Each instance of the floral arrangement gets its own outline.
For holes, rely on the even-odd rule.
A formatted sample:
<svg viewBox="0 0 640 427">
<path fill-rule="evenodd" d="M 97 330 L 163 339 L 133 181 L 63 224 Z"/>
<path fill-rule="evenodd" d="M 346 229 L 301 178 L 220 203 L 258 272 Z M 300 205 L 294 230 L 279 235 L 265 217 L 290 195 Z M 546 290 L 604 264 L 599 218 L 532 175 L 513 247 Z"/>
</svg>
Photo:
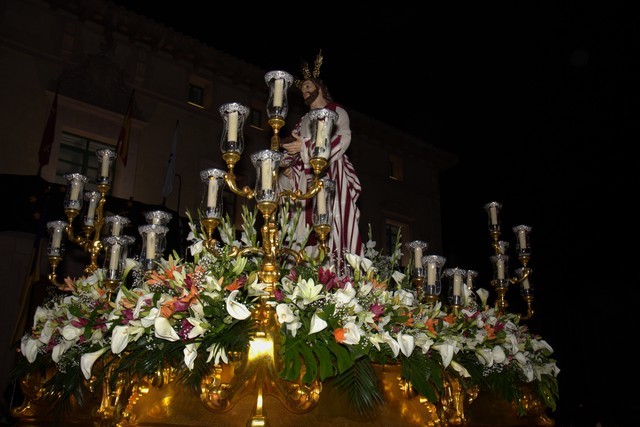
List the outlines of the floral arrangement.
<svg viewBox="0 0 640 427">
<path fill-rule="evenodd" d="M 351 273 L 340 276 L 321 258 L 305 257 L 305 262 L 293 266 L 283 260 L 281 279 L 270 293 L 259 279 L 260 258 L 231 256 L 233 245 L 255 245 L 258 239 L 254 232 L 255 215 L 245 211 L 241 242 L 234 241 L 235 231 L 228 217 L 219 226 L 222 241 L 214 252 L 207 249 L 204 235 L 192 221 L 188 262 L 175 253 L 160 261 L 155 271 L 145 274 L 136 260 L 128 259 L 123 284 L 113 293 L 104 287 L 102 269 L 76 280 L 65 279 L 64 294 L 57 293 L 36 309 L 32 329 L 21 339 L 20 352 L 24 356 L 13 374 L 18 377 L 54 364 L 57 370 L 43 386 L 65 398 L 77 393 L 84 380 L 150 376 L 167 365 L 179 372 L 181 381 L 195 390 L 214 365 L 228 363 L 233 354 L 245 353 L 256 327 L 250 316 L 261 300 L 271 306 L 280 328 L 283 369 L 280 376 L 287 380 L 330 381 L 349 391 L 350 400 L 360 412 L 371 412 L 382 400 L 371 364 L 401 364 L 403 377 L 418 392 L 434 403 L 442 389 L 445 375 L 454 375 L 464 387 L 481 387 L 517 404 L 522 384 L 531 384 L 543 404 L 555 411 L 558 394 L 557 379 L 558 371 L 551 346 L 519 323 L 518 314 L 500 314 L 487 303 L 488 292 L 480 288 L 475 293 L 464 286 L 464 306 L 455 312 L 440 303 L 422 304 L 417 299 L 408 275 L 395 266 L 401 254 L 399 242 L 390 256 L 377 251 L 371 237 L 364 257 L 345 254 Z"/>
</svg>

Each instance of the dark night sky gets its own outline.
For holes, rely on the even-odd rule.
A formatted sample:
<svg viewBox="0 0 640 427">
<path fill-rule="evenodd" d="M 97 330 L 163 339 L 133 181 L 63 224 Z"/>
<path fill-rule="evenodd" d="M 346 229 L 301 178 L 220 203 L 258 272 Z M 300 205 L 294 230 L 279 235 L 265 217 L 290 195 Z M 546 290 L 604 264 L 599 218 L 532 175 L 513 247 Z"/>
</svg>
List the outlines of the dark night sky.
<svg viewBox="0 0 640 427">
<path fill-rule="evenodd" d="M 640 407 L 618 389 L 639 377 L 628 347 L 634 340 L 629 310 L 640 283 L 637 265 L 638 218 L 632 206 L 638 187 L 638 159 L 631 151 L 638 142 L 640 58 L 639 26 L 633 15 L 616 2 L 542 2 L 433 6 L 423 4 L 400 11 L 366 9 L 352 16 L 331 12 L 331 5 L 320 5 L 310 13 L 296 10 L 298 21 L 265 11 L 261 22 L 243 23 L 220 14 L 191 14 L 186 25 L 172 3 L 153 2 L 153 10 L 142 2 L 134 2 L 135 11 L 266 70 L 283 69 L 299 77 L 301 60 L 312 62 L 320 48 L 326 57 L 321 74 L 337 102 L 459 155 L 461 163 L 442 175 L 443 239 L 447 266 L 477 269 L 488 281 L 490 247 L 483 204 L 495 200 L 503 203 L 504 239 L 513 241 L 511 226 L 525 223 L 533 227 L 532 237 L 536 316 L 530 325 L 555 348 L 560 368 L 560 403 L 557 415 L 560 427 L 570 420 L 604 421 L 606 425 L 629 425 L 640 420 Z"/>
</svg>

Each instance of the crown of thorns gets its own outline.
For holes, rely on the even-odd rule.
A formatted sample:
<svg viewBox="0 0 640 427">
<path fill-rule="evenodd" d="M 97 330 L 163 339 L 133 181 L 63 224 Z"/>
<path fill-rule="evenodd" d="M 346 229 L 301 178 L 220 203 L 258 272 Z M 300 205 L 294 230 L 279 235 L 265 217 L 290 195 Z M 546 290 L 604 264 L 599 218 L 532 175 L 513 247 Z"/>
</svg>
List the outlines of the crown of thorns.
<svg viewBox="0 0 640 427">
<path fill-rule="evenodd" d="M 322 65 L 323 61 L 322 50 L 320 50 L 315 59 L 313 69 L 314 70 L 310 70 L 309 65 L 307 61 L 303 62 L 301 68 L 303 79 L 296 79 L 295 84 L 300 90 L 302 84 L 305 80 L 314 79 L 318 79 L 320 74 L 320 69 Z"/>
</svg>

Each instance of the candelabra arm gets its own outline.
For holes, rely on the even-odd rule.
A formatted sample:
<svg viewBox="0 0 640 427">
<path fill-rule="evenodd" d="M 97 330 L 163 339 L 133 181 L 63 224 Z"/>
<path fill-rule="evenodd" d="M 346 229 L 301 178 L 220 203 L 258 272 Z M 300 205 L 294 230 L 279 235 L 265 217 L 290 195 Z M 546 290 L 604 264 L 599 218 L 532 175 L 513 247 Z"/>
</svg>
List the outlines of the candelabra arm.
<svg viewBox="0 0 640 427">
<path fill-rule="evenodd" d="M 250 199 L 255 196 L 255 192 L 249 187 L 245 186 L 241 189 L 238 188 L 236 182 L 236 178 L 233 172 L 233 168 L 231 166 L 230 169 L 225 175 L 224 178 L 225 182 L 231 191 L 236 194 L 245 198 Z"/>
<path fill-rule="evenodd" d="M 534 311 L 532 307 L 533 297 L 532 295 L 527 295 L 523 297 L 525 299 L 527 306 L 527 313 L 521 318 L 524 320 L 528 320 L 532 318 L 535 312 Z"/>
<path fill-rule="evenodd" d="M 294 250 L 290 248 L 281 248 L 279 252 L 279 253 L 283 254 L 282 253 L 286 254 L 290 256 L 294 259 L 296 264 L 300 264 L 302 260 L 302 256 L 301 256 L 300 252 Z"/>
<path fill-rule="evenodd" d="M 284 190 L 279 193 L 279 197 L 288 198 L 293 201 L 300 200 L 305 200 L 309 199 L 317 194 L 319 190 L 323 188 L 323 183 L 316 175 L 306 193 L 302 193 L 300 190 L 290 191 L 292 190 Z"/>
<path fill-rule="evenodd" d="M 67 236 L 68 240 L 81 246 L 84 248 L 88 239 L 85 239 L 80 236 L 76 236 L 73 227 L 73 222 L 76 216 L 78 215 L 79 211 L 74 209 L 65 209 L 65 213 L 67 217 L 67 224 L 65 228 L 65 232 Z"/>
<path fill-rule="evenodd" d="M 239 257 L 246 256 L 249 254 L 253 254 L 261 256 L 264 256 L 264 251 L 260 248 L 255 247 L 251 246 L 252 247 L 245 247 L 241 249 L 234 247 L 235 250 L 236 248 L 235 254 L 230 252 L 230 256 L 237 256 Z"/>
<path fill-rule="evenodd" d="M 57 281 L 57 275 L 56 271 L 58 266 L 62 259 L 62 257 L 58 256 L 49 256 L 49 262 L 51 267 L 51 271 L 48 275 L 49 282 L 55 286 L 60 289 L 63 289 L 66 285 Z"/>
</svg>

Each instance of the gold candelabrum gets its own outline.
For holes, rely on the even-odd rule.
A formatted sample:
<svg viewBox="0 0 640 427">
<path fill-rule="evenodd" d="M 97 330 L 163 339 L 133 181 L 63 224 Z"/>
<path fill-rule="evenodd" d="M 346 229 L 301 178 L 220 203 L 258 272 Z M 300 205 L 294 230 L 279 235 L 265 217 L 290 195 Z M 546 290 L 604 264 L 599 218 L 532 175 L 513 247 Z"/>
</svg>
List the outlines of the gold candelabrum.
<svg viewBox="0 0 640 427">
<path fill-rule="evenodd" d="M 118 215 L 104 216 L 106 197 L 110 190 L 112 181 L 112 169 L 117 155 L 115 151 L 110 149 L 100 149 L 95 152 L 99 162 L 97 178 L 97 191 L 83 191 L 88 178 L 80 173 L 71 173 L 64 175 L 68 182 L 64 203 L 64 209 L 68 221 L 57 220 L 48 222 L 47 226 L 50 236 L 47 251 L 51 270 L 48 276 L 49 282 L 64 290 L 65 284 L 58 281 L 57 270 L 65 254 L 67 241 L 77 244 L 90 254 L 90 262 L 84 268 L 85 275 L 93 273 L 99 268 L 100 255 L 104 254 L 102 261 L 105 287 L 110 291 L 114 291 L 121 284 L 130 245 L 135 242 L 135 238 L 121 233 L 130 222 L 128 218 Z M 166 245 L 167 223 L 173 218 L 170 213 L 162 211 L 151 211 L 144 214 L 148 224 L 138 227 L 142 240 L 141 263 L 147 271 L 153 270 L 163 254 Z M 82 217 L 81 234 L 76 231 L 81 226 L 75 223 Z"/>
<path fill-rule="evenodd" d="M 515 270 L 515 276 L 509 277 L 508 254 L 509 243 L 500 239 L 501 235 L 500 212 L 503 206 L 496 201 L 485 204 L 484 208 L 488 214 L 490 239 L 494 254 L 490 257 L 494 272 L 493 277 L 490 282 L 497 295 L 495 306 L 500 313 L 505 313 L 508 306 L 506 295 L 510 285 L 520 285 L 520 292 L 527 306 L 526 314 L 521 317 L 526 320 L 531 318 L 534 314 L 533 305 L 533 288 L 530 278 L 532 270 L 529 266 L 531 255 L 530 237 L 531 227 L 527 225 L 519 225 L 512 228 L 516 236 L 516 250 L 518 258 L 522 266 Z M 465 287 L 470 291 L 474 291 L 474 282 L 478 275 L 477 271 L 464 269 L 457 267 L 442 269 L 447 259 L 439 255 L 423 255 L 428 247 L 428 243 L 420 240 L 416 240 L 406 244 L 411 254 L 410 258 L 411 266 L 411 278 L 416 287 L 420 301 L 429 304 L 434 304 L 439 300 L 442 290 L 442 275 L 449 279 L 447 301 L 456 314 L 463 305 L 464 299 L 463 292 Z"/>
</svg>

